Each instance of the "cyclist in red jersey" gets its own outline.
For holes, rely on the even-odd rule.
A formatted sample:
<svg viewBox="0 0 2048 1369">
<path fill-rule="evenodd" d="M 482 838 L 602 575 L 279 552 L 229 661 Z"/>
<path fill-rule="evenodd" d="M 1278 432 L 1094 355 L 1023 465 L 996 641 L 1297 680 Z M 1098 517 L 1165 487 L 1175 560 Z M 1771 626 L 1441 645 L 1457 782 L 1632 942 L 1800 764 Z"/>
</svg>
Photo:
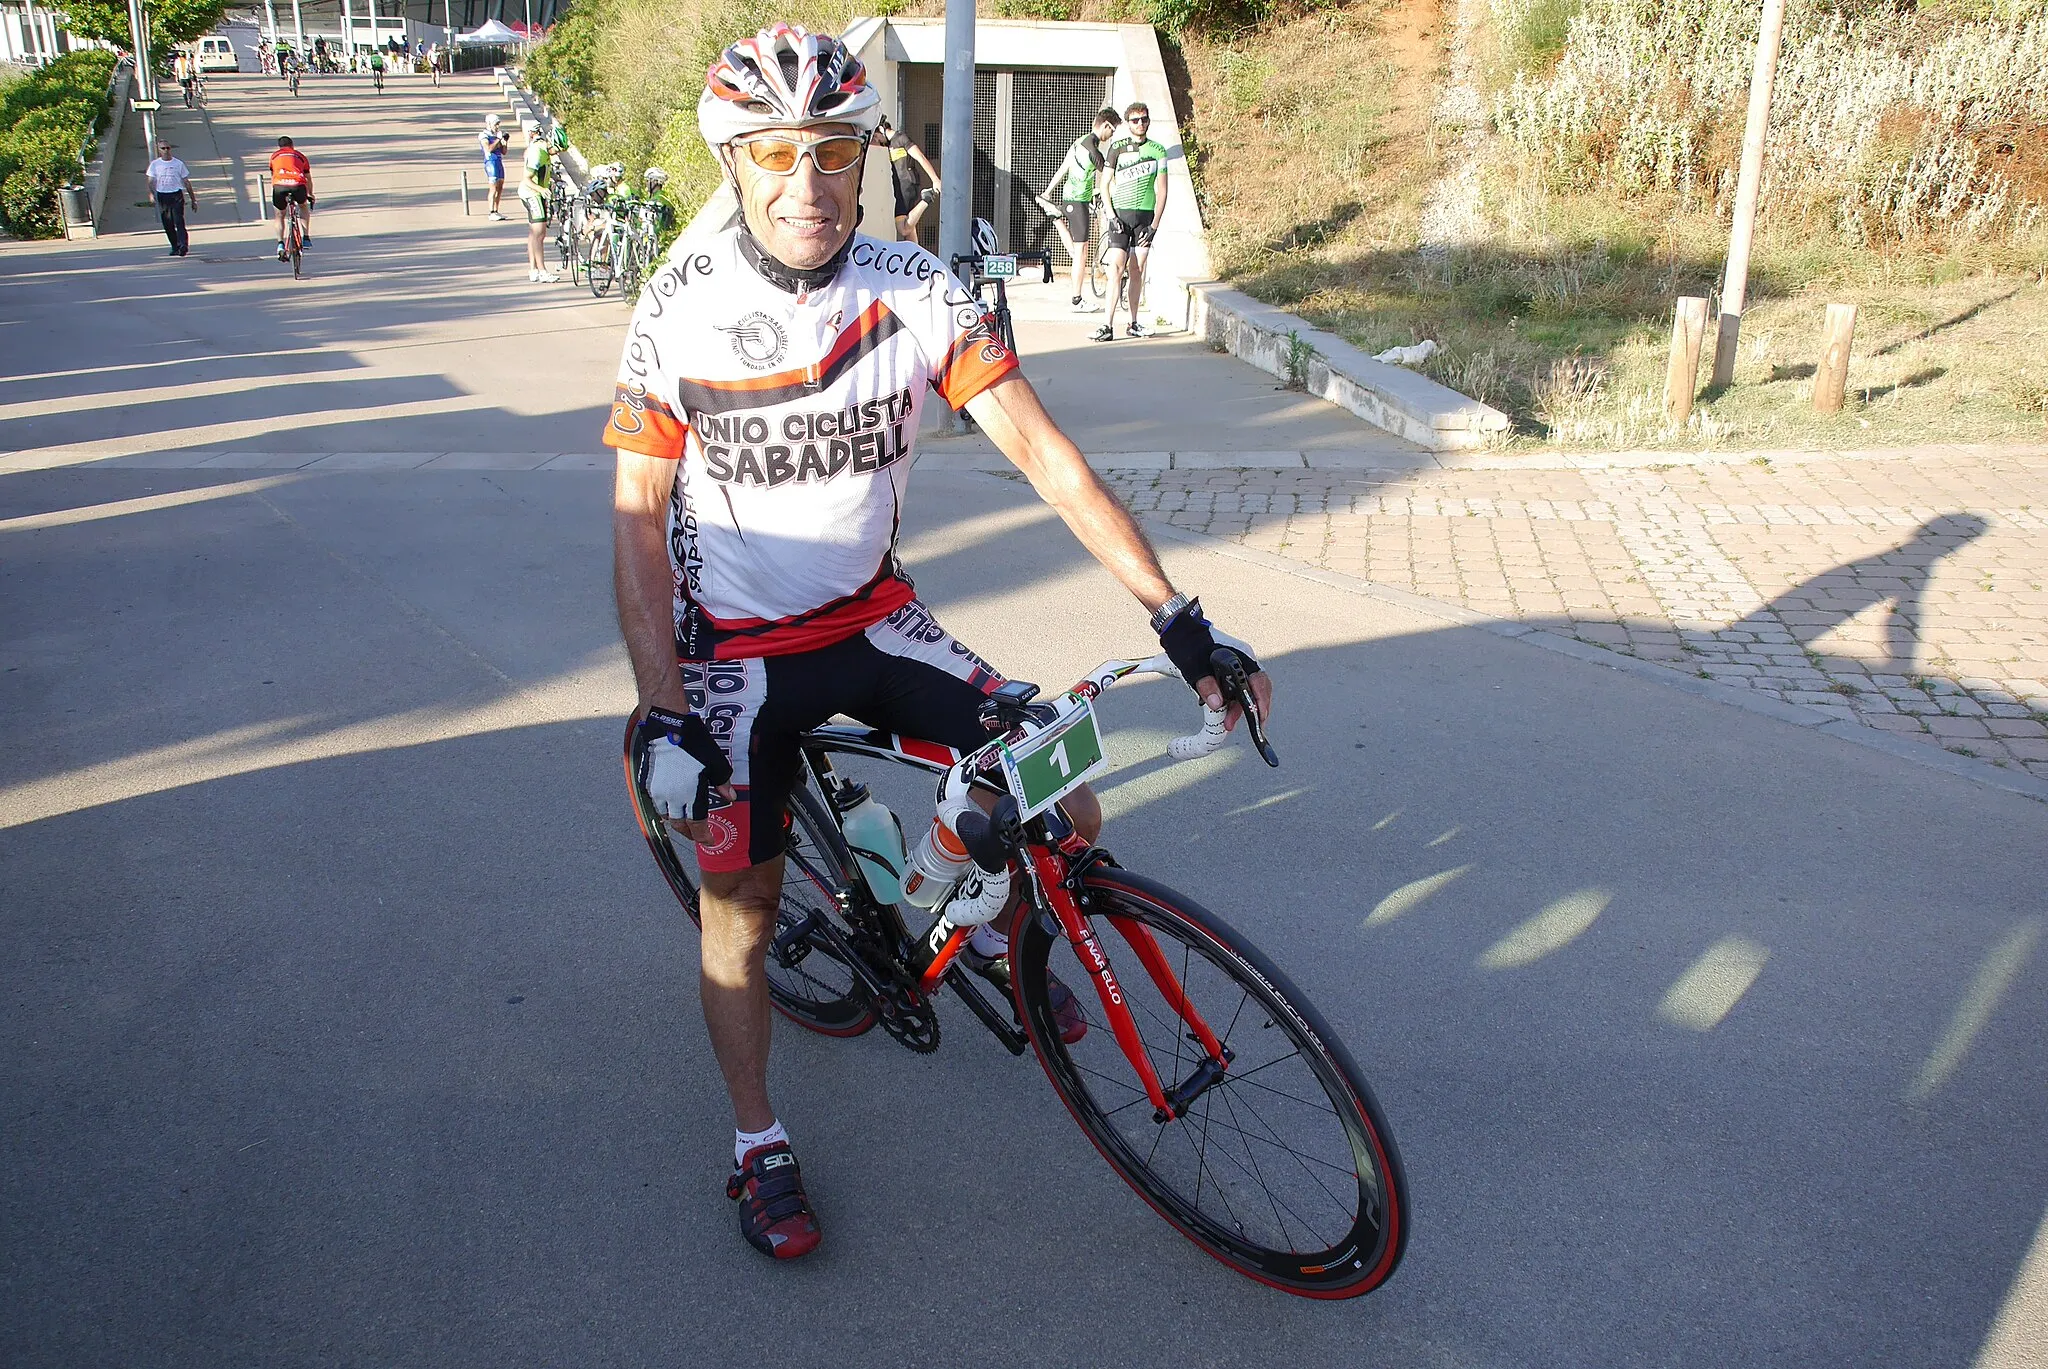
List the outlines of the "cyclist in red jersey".
<svg viewBox="0 0 2048 1369">
<path fill-rule="evenodd" d="M 616 596 L 649 749 L 643 784 L 669 822 L 699 844 L 702 1008 L 735 1115 L 734 1168 L 728 1181 L 744 1238 L 769 1256 L 792 1259 L 817 1247 L 821 1233 L 766 1086 L 771 1014 L 763 966 L 782 891 L 782 815 L 797 772 L 799 734 L 836 713 L 961 751 L 986 743 L 978 706 L 1004 677 L 936 623 L 896 559 L 896 535 L 926 392 L 969 412 L 1094 556 L 1151 612 L 1163 646 L 1207 703 L 1222 706 L 1207 661 L 1218 643 L 1197 602 L 1174 590 L 1140 528 L 1051 419 L 972 295 L 926 250 L 855 233 L 862 168 L 882 110 L 860 62 L 837 40 L 780 23 L 730 47 L 708 73 L 698 121 L 742 208 L 725 229 L 678 243 L 644 288 L 630 325 L 604 441 L 618 450 L 614 521 Z M 1084 789 L 1066 802 L 1084 838 L 1100 831 L 1101 809 Z M 976 936 L 983 974 L 1007 976 L 1000 935 Z M 1253 674 L 1260 707 L 1271 704 L 1270 680 Z"/>
<path fill-rule="evenodd" d="M 302 227 L 301 245 L 310 245 L 310 213 L 314 202 L 310 162 L 294 145 L 291 137 L 279 136 L 277 150 L 270 156 L 269 165 L 273 204 L 277 214 L 278 260 L 286 260 L 286 217 L 296 205 Z"/>
</svg>

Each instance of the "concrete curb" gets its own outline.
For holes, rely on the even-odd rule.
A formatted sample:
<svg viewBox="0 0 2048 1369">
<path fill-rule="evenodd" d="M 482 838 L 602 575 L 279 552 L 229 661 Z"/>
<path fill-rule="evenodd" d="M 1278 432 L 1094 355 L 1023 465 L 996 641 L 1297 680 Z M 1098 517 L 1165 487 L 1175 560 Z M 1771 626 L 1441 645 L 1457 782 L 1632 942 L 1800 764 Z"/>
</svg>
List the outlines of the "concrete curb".
<svg viewBox="0 0 2048 1369">
<path fill-rule="evenodd" d="M 1314 327 L 1298 317 L 1216 282 L 1189 283 L 1189 329 L 1217 348 L 1279 378 L 1300 383 L 1307 393 L 1342 407 L 1366 421 L 1432 451 L 1455 451 L 1480 447 L 1511 426 L 1506 415 L 1405 368 L 1379 362 L 1336 335 Z"/>
<path fill-rule="evenodd" d="M 1304 566 L 1281 557 L 1151 519 L 1142 520 L 1148 532 L 1159 539 L 1197 547 L 1215 554 L 1338 589 L 1454 625 L 1475 628 L 1691 694 L 1696 697 L 1752 712 L 1990 787 L 2048 803 L 2048 782 L 1839 718 L 1832 711 L 1765 698 L 1666 666 L 1613 652 L 1551 630 L 1503 620 L 1346 574 Z"/>
<path fill-rule="evenodd" d="M 1185 451 L 1090 452 L 1087 459 L 1097 471 L 1125 472 L 1208 469 L 1251 470 L 1317 470 L 1405 476 L 1424 471 L 1532 471 L 1643 469 L 1760 464 L 1783 466 L 1826 463 L 1925 460 L 2048 459 L 2048 444 L 1932 444 L 1897 448 L 1690 453 L 1652 450 L 1608 453 L 1535 452 L 1524 456 L 1494 452 L 1442 453 L 1359 450 L 1284 450 L 1233 452 Z M 1001 471 L 1011 467 L 998 453 L 974 440 L 937 436 L 935 444 L 921 448 L 919 460 L 936 468 Z M 932 444 L 934 429 L 924 440 Z"/>
<path fill-rule="evenodd" d="M 104 207 L 122 133 L 134 68 L 133 59 L 124 56 L 118 60 L 109 85 L 109 121 L 106 130 L 100 135 L 94 156 L 84 171 L 84 181 L 88 189 L 90 223 L 77 225 L 65 224 L 66 239 L 80 240 L 98 237 L 104 216 Z"/>
</svg>

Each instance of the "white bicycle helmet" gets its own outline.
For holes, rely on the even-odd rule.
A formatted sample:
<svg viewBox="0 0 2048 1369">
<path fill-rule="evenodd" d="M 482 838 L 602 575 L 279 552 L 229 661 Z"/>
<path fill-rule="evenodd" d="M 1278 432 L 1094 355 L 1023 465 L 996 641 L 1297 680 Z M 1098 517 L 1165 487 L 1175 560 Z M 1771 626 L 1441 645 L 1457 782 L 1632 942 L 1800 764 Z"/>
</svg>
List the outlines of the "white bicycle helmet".
<svg viewBox="0 0 2048 1369">
<path fill-rule="evenodd" d="M 706 85 L 697 105 L 700 133 L 714 150 L 748 133 L 844 122 L 864 134 L 872 132 L 882 117 L 879 93 L 867 83 L 863 64 L 834 36 L 812 34 L 798 26 L 780 22 L 728 47 L 707 72 Z"/>
<path fill-rule="evenodd" d="M 663 168 L 657 166 L 647 167 L 643 175 L 644 183 L 649 193 L 658 193 L 667 185 L 668 175 Z"/>
<path fill-rule="evenodd" d="M 972 242 L 976 254 L 984 257 L 997 254 L 999 250 L 998 239 L 992 225 L 985 219 L 977 217 L 973 220 L 972 231 Z"/>
</svg>

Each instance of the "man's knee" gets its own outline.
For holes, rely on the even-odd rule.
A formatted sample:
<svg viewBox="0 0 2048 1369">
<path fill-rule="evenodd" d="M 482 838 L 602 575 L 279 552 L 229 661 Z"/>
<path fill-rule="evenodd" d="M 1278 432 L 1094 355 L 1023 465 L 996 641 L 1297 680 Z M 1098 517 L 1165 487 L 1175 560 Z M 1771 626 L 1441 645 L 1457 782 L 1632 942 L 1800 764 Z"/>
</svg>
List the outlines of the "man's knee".
<svg viewBox="0 0 2048 1369">
<path fill-rule="evenodd" d="M 1100 801 L 1090 785 L 1083 784 L 1060 800 L 1060 805 L 1082 839 L 1091 843 L 1098 839 L 1103 826 L 1104 819 Z"/>
</svg>

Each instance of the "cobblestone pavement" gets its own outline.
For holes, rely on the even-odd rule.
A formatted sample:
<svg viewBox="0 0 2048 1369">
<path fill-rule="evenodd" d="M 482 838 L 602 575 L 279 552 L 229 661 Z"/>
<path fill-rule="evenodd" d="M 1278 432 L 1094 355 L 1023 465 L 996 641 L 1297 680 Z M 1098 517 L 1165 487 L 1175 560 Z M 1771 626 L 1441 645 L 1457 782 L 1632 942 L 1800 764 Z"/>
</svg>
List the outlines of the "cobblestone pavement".
<svg viewBox="0 0 2048 1369">
<path fill-rule="evenodd" d="M 1961 457 L 1619 469 L 1448 470 L 1394 473 L 1305 470 L 1110 471 L 1107 475 L 1135 510 L 1185 528 L 1507 619 L 1542 624 L 1603 646 L 2048 778 L 2048 449 Z"/>
</svg>

